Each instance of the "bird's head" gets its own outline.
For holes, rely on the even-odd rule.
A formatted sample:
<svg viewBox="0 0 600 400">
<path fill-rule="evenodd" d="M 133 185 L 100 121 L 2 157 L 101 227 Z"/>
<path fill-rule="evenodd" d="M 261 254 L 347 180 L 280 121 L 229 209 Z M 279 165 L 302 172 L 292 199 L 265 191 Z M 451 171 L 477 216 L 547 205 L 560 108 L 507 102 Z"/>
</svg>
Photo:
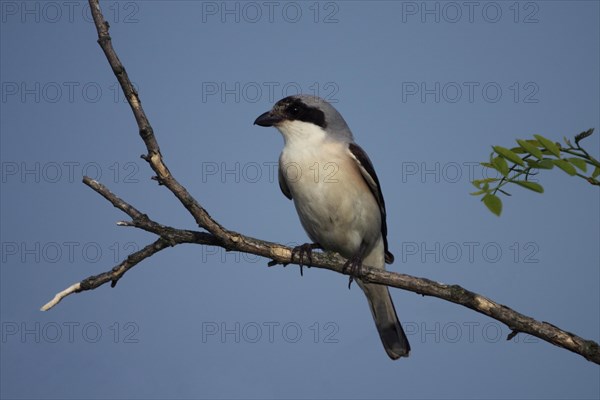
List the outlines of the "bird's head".
<svg viewBox="0 0 600 400">
<path fill-rule="evenodd" d="M 318 137 L 349 141 L 353 140 L 352 134 L 341 114 L 328 102 L 318 96 L 304 95 L 292 95 L 279 100 L 272 109 L 262 114 L 253 123 L 264 127 L 276 127 L 282 134 L 286 141 L 298 139 L 304 140 Z"/>
</svg>

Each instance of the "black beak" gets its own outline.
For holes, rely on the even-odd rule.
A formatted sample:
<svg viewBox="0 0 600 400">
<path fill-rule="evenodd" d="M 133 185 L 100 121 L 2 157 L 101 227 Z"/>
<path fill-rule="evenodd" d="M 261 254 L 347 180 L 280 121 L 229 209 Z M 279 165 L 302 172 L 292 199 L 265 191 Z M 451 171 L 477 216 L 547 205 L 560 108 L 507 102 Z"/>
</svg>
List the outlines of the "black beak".
<svg viewBox="0 0 600 400">
<path fill-rule="evenodd" d="M 259 116 L 254 122 L 255 125 L 257 125 L 265 127 L 270 127 L 282 121 L 282 118 L 278 116 L 274 115 L 272 111 L 267 111 Z"/>
</svg>

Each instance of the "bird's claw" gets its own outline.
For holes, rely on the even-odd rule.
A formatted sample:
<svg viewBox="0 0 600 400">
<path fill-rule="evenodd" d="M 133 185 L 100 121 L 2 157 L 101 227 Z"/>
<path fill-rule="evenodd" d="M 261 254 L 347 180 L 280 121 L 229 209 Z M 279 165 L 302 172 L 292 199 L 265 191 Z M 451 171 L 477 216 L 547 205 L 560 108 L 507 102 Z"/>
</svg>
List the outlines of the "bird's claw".
<svg viewBox="0 0 600 400">
<path fill-rule="evenodd" d="M 312 264 L 312 249 L 321 247 L 317 244 L 306 243 L 299 246 L 293 247 L 291 257 L 292 261 L 297 255 L 299 261 L 300 271 L 301 276 L 303 276 L 303 269 L 305 258 L 308 262 L 307 268 L 308 266 L 310 269 L 310 264 Z"/>
<path fill-rule="evenodd" d="M 360 257 L 356 256 L 347 260 L 342 269 L 342 272 L 346 272 L 349 271 L 349 279 L 348 288 L 350 289 L 355 276 L 359 276 L 361 272 L 362 266 L 362 261 Z"/>
</svg>

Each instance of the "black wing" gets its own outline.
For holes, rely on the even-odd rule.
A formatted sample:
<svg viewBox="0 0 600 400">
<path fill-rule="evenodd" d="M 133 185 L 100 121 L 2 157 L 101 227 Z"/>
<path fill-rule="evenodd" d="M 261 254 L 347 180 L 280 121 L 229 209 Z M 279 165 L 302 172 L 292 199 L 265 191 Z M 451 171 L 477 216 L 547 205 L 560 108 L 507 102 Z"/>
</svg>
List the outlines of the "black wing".
<svg viewBox="0 0 600 400">
<path fill-rule="evenodd" d="M 361 147 L 354 143 L 349 143 L 349 149 L 350 153 L 357 163 L 360 171 L 362 175 L 379 205 L 381 216 L 381 231 L 384 243 L 385 255 L 385 262 L 389 264 L 393 263 L 394 259 L 393 254 L 388 249 L 387 233 L 386 212 L 384 199 L 382 193 L 380 184 L 374 168 L 367 154 Z"/>
</svg>

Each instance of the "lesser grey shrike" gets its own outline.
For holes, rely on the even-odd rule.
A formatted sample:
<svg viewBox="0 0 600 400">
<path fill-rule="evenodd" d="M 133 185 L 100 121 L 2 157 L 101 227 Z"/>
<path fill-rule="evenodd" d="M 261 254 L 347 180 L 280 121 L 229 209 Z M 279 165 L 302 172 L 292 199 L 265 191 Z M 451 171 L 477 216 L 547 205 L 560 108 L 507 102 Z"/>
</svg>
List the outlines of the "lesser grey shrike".
<svg viewBox="0 0 600 400">
<path fill-rule="evenodd" d="M 296 247 L 294 251 L 300 253 L 300 261 L 305 253 L 310 258 L 311 249 L 317 248 L 337 252 L 348 260 L 345 267 L 355 271 L 363 265 L 385 270 L 385 263 L 392 263 L 395 257 L 388 251 L 385 203 L 378 178 L 371 162 L 364 150 L 354 142 L 353 135 L 340 113 L 329 103 L 319 97 L 306 95 L 293 95 L 280 100 L 268 111 L 259 116 L 254 123 L 264 127 L 276 127 L 283 136 L 285 144 L 279 159 L 279 185 L 284 195 L 293 201 L 303 227 L 314 243 Z M 391 359 L 409 356 L 410 346 L 398 318 L 387 286 L 364 283 L 357 279 L 357 283 L 366 295 L 372 315 L 384 347 Z"/>
</svg>

